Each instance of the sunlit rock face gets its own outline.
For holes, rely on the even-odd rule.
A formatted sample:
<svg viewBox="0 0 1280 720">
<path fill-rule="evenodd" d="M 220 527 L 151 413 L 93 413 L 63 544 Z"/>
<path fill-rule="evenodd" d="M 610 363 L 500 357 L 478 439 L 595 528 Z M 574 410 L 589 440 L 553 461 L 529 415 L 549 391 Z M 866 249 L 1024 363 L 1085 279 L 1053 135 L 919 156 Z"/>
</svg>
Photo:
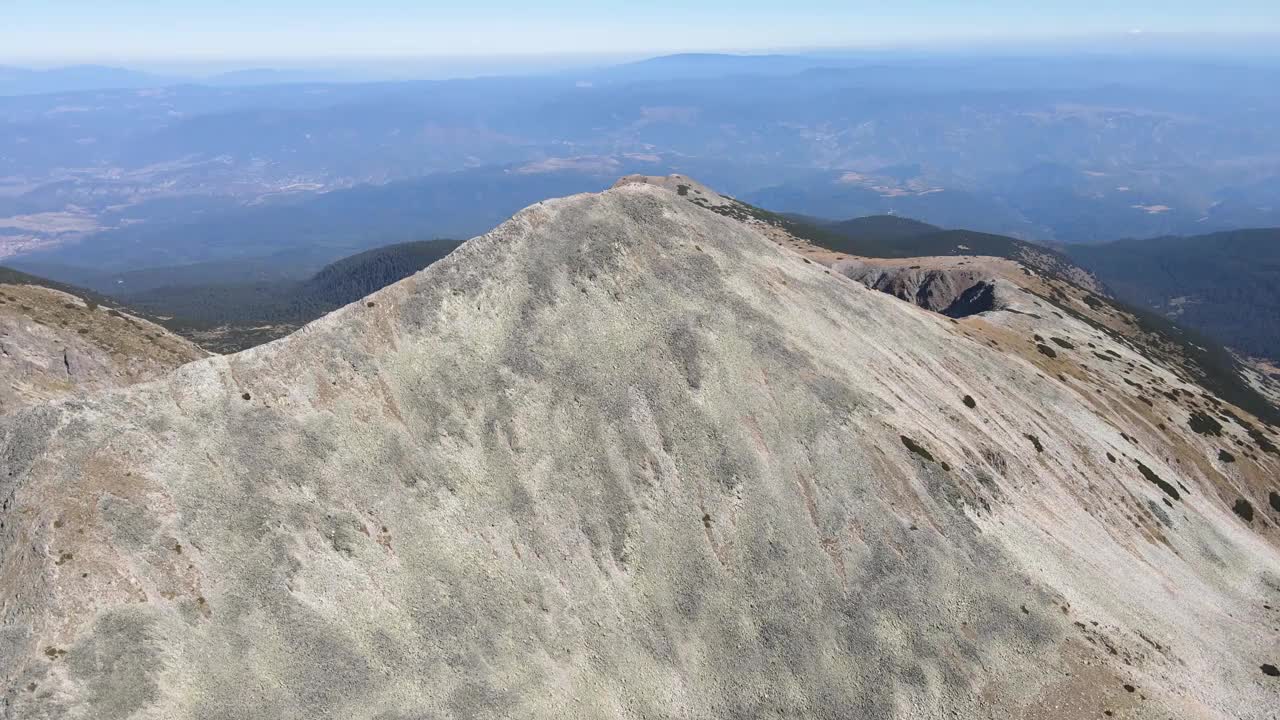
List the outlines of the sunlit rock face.
<svg viewBox="0 0 1280 720">
<path fill-rule="evenodd" d="M 1266 718 L 1280 703 L 1280 682 L 1260 668 L 1275 663 L 1280 581 L 1274 513 L 1264 501 L 1277 479 L 1274 430 L 1198 388 L 1134 346 L 1028 292 L 957 320 L 889 296 L 787 246 L 759 224 L 732 219 L 659 182 L 626 182 L 604 193 L 542 202 L 424 271 L 264 347 L 189 364 L 151 383 L 22 411 L 0 420 L 0 705 L 6 718 L 420 718 L 1095 717 Z M 1237 498 L 1251 500 L 1252 520 L 1231 511 Z"/>
</svg>

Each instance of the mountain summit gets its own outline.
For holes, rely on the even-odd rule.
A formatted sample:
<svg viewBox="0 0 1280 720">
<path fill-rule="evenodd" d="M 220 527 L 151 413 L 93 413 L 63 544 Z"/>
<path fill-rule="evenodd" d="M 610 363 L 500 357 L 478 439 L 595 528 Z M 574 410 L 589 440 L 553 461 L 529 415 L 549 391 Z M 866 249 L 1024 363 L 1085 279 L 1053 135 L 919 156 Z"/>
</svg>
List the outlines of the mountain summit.
<svg viewBox="0 0 1280 720">
<path fill-rule="evenodd" d="M 864 286 L 832 256 L 810 253 L 730 200 L 698 203 L 695 184 L 659 180 L 536 204 L 429 268 L 263 347 L 189 364 L 158 381 L 0 418 L 0 683 L 3 718 L 420 718 L 1093 717 L 1266 718 L 1280 702 L 1275 635 L 1280 599 L 1276 432 L 1099 320 L 1057 282 L 1008 261 L 966 264 L 999 273 L 999 302 L 952 319 Z"/>
</svg>

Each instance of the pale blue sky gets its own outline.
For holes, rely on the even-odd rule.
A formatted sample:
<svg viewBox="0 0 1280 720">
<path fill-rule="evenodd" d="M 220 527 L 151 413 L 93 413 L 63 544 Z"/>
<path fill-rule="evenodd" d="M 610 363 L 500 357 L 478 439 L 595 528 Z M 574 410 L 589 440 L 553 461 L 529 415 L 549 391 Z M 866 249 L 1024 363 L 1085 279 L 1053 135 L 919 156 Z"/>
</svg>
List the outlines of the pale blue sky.
<svg viewBox="0 0 1280 720">
<path fill-rule="evenodd" d="M 647 0 L 623 2 L 616 0 L 460 0 L 453 2 L 387 0 L 0 0 L 0 62 L 30 61 L 284 58 L 630 52 L 816 47 L 909 45 L 1131 33 L 1211 33 L 1280 32 L 1280 0 L 994 0 L 966 2 L 955 0 Z"/>
</svg>

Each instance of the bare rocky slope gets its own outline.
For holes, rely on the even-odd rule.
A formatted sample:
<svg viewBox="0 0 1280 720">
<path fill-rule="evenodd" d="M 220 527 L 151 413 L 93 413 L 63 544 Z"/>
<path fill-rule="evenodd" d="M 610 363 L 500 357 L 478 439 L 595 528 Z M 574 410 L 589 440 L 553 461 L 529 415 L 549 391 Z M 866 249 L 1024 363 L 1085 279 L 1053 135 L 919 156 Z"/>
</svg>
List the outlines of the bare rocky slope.
<svg viewBox="0 0 1280 720">
<path fill-rule="evenodd" d="M 1271 718 L 1280 703 L 1280 553 L 1277 436 L 1272 427 L 1191 382 L 1183 369 L 1145 352 L 1070 288 L 1009 261 L 974 260 L 1012 288 L 994 309 L 953 319 L 867 288 L 844 274 L 846 259 L 806 248 L 765 222 L 726 217 L 682 180 L 625 183 L 607 192 L 540 203 L 426 270 L 264 347 L 189 364 L 156 382 L 28 409 L 0 421 L 0 716 L 8 718 L 475 718 L 526 717 Z"/>
<path fill-rule="evenodd" d="M 29 283 L 16 284 L 0 283 L 0 415 L 31 404 L 60 398 L 76 393 L 130 385 L 159 378 L 180 365 L 209 355 L 193 344 L 148 321 L 61 290 Z"/>
</svg>

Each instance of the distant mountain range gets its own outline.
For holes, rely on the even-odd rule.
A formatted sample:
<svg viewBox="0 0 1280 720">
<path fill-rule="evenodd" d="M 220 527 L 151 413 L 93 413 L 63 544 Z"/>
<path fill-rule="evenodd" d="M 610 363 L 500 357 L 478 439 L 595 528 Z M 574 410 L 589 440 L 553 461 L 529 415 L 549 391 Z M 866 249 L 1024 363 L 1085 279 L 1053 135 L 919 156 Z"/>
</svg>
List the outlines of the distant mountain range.
<svg viewBox="0 0 1280 720">
<path fill-rule="evenodd" d="M 133 295 L 173 287 L 301 282 L 341 258 L 389 244 L 477 235 L 540 198 L 603 190 L 619 175 L 683 172 L 753 205 L 795 218 L 795 228 L 847 253 L 884 257 L 977 252 L 1086 265 L 1120 297 L 1200 329 L 1247 353 L 1275 358 L 1270 244 L 1221 232 L 1280 225 L 1280 68 L 1273 63 L 1213 62 L 1186 57 L 904 57 L 883 54 L 683 55 L 537 75 L 406 82 L 332 83 L 286 70 L 244 70 L 187 84 L 190 79 L 94 65 L 48 70 L 0 69 L 0 88 L 53 92 L 0 98 L 0 256 L 7 265 L 111 295 Z"/>
<path fill-rule="evenodd" d="M 1070 257 L 1101 279 L 1119 298 L 1154 310 L 1186 326 L 1197 329 L 1243 352 L 1280 362 L 1280 228 L 1235 231 L 1192 236 L 1126 240 L 1097 245 L 1069 246 L 1066 250 Z"/>
<path fill-rule="evenodd" d="M 158 88 L 182 85 L 202 85 L 216 87 L 254 86 L 280 84 L 333 82 L 344 76 L 341 71 L 251 68 L 207 75 L 190 75 L 160 74 L 118 67 L 95 65 L 78 65 L 45 69 L 33 69 L 0 65 L 0 96 L 65 93 L 88 91 Z"/>
<path fill-rule="evenodd" d="M 681 55 L 628 64 L 514 76 L 402 82 L 325 82 L 289 71 L 246 71 L 140 93 L 139 88 L 187 80 L 104 68 L 8 72 L 11 85 L 43 77 L 65 92 L 0 98 L 0 256 L 24 253 L 104 232 L 174 221 L 199 224 L 220 210 L 365 187 L 363 205 L 403 214 L 397 182 L 461 173 L 503 184 L 503 173 L 553 170 L 589 178 L 635 172 L 691 174 L 757 206 L 830 219 L 894 213 L 935 224 L 1046 242 L 1104 242 L 1119 238 L 1193 234 L 1246 227 L 1280 226 L 1280 97 L 1280 67 L 1185 58 L 919 57 L 866 55 Z M 455 193 L 449 212 L 500 221 L 482 197 L 473 203 Z M 602 188 L 581 182 L 544 187 L 541 196 Z M 67 88 L 104 84 L 123 87 L 74 93 Z"/>
<path fill-rule="evenodd" d="M 0 66 L 0 95 L 16 95 L 73 92 L 93 90 L 156 87 L 184 82 L 181 78 L 161 76 L 125 68 L 91 65 L 80 65 L 40 70 L 6 66 Z"/>
<path fill-rule="evenodd" d="M 409 79 L 415 76 L 434 77 L 452 64 L 461 77 L 495 74 L 492 69 L 485 72 L 467 71 L 468 64 L 460 59 L 452 63 L 440 62 L 441 68 L 409 62 L 355 63 L 345 67 L 303 68 L 250 67 L 212 73 L 158 73 L 123 67 L 89 64 L 36 68 L 0 65 L 0 96 L 167 87 L 182 85 L 202 85 L 214 87 L 260 86 L 282 84 L 352 82 L 383 82 Z M 576 61 L 577 67 L 563 68 L 559 72 L 603 82 L 633 82 L 659 80 L 675 76 L 688 78 L 759 74 L 784 75 L 823 66 L 844 67 L 860 64 L 862 60 L 849 57 L 764 54 L 689 53 L 657 57 L 594 68 L 586 57 Z M 470 65 L 480 69 L 487 66 L 474 60 Z M 550 66 L 571 64 L 567 61 Z"/>
<path fill-rule="evenodd" d="M 653 167 L 652 163 L 636 161 L 631 166 L 611 163 L 589 170 L 499 168 L 441 174 L 384 185 L 370 185 L 319 194 L 286 195 L 253 205 L 239 207 L 181 222 L 135 223 L 96 234 L 82 241 L 24 255 L 8 262 L 21 269 L 67 279 L 105 291 L 119 290 L 121 286 L 155 286 L 140 270 L 197 265 L 200 273 L 213 272 L 216 277 L 257 274 L 269 277 L 277 272 L 296 273 L 298 268 L 311 269 L 354 253 L 384 245 L 432 237 L 469 237 L 488 230 L 513 213 L 552 192 L 564 195 L 604 189 L 629 167 Z"/>
</svg>

